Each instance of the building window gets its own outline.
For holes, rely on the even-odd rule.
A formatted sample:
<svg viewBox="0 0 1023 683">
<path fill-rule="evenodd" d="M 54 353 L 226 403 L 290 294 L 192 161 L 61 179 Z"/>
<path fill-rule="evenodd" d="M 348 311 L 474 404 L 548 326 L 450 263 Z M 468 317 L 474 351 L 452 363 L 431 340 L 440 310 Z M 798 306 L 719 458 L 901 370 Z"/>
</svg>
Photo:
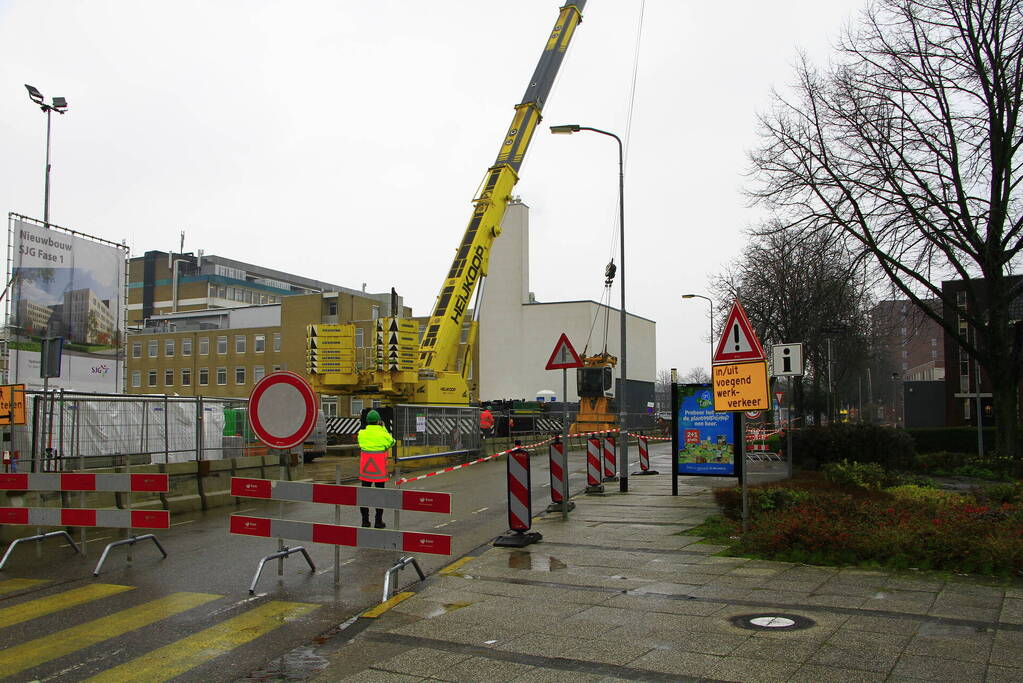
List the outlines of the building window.
<svg viewBox="0 0 1023 683">
<path fill-rule="evenodd" d="M 360 416 L 364 406 L 364 401 L 361 399 L 352 398 L 350 402 L 350 415 L 354 417 L 355 416 Z"/>
<path fill-rule="evenodd" d="M 217 351 L 218 355 L 223 355 L 227 354 L 228 339 L 227 336 L 217 336 Z"/>
<path fill-rule="evenodd" d="M 336 316 L 338 308 L 337 302 L 336 300 L 332 300 L 328 302 L 328 316 Z"/>
<path fill-rule="evenodd" d="M 245 384 L 246 368 L 243 366 L 239 366 L 235 368 L 235 382 L 237 385 L 241 385 Z"/>
<path fill-rule="evenodd" d="M 158 353 L 158 340 L 150 340 L 148 343 L 148 358 L 156 358 Z"/>
<path fill-rule="evenodd" d="M 255 334 L 254 337 L 254 353 L 264 353 L 265 349 L 265 334 Z"/>
<path fill-rule="evenodd" d="M 205 356 L 209 355 L 209 337 L 200 337 L 199 340 L 199 354 Z"/>
<path fill-rule="evenodd" d="M 362 348 L 364 344 L 364 331 L 361 327 L 356 327 L 355 332 L 355 344 L 356 348 Z"/>
<path fill-rule="evenodd" d="M 141 358 L 142 354 L 142 346 L 141 342 L 132 342 L 132 358 Z"/>
<path fill-rule="evenodd" d="M 372 320 L 376 320 L 379 318 L 380 312 L 380 307 L 378 306 L 372 306 L 371 312 L 371 316 Z"/>
<path fill-rule="evenodd" d="M 141 371 L 131 371 L 131 386 L 134 388 L 139 388 L 141 385 Z"/>
<path fill-rule="evenodd" d="M 277 332 L 278 333 L 273 333 L 272 341 L 273 347 L 273 352 L 280 352 L 281 348 L 281 333 Z"/>
<path fill-rule="evenodd" d="M 148 370 L 147 382 L 149 387 L 157 387 L 157 370 Z"/>
<path fill-rule="evenodd" d="M 264 366 L 254 366 L 253 371 L 253 382 L 257 382 L 262 379 L 265 375 L 265 370 Z"/>
<path fill-rule="evenodd" d="M 164 386 L 174 386 L 174 369 L 166 369 L 164 379 Z"/>
<path fill-rule="evenodd" d="M 244 335 L 235 335 L 235 352 L 238 354 L 242 354 L 246 353 L 247 337 Z"/>
<path fill-rule="evenodd" d="M 216 381 L 217 385 L 223 386 L 227 384 L 227 371 L 226 367 L 218 367 L 216 370 Z"/>
<path fill-rule="evenodd" d="M 209 371 L 207 367 L 203 367 L 199 369 L 198 380 L 200 386 L 208 386 L 209 382 Z"/>
<path fill-rule="evenodd" d="M 211 283 L 208 286 L 208 296 L 211 297 L 216 297 L 217 291 L 217 286 Z"/>
<path fill-rule="evenodd" d="M 323 412 L 325 417 L 333 417 L 337 416 L 337 404 L 338 400 L 336 396 L 322 396 L 320 408 Z"/>
<path fill-rule="evenodd" d="M 175 354 L 175 339 L 165 339 L 165 357 L 173 357 Z"/>
<path fill-rule="evenodd" d="M 272 372 L 277 372 L 281 370 L 281 366 L 279 365 L 273 365 L 272 368 Z"/>
<path fill-rule="evenodd" d="M 192 356 L 192 340 L 189 338 L 185 338 L 181 340 L 181 350 L 182 356 Z"/>
<path fill-rule="evenodd" d="M 191 368 L 181 368 L 181 386 L 191 386 Z"/>
</svg>

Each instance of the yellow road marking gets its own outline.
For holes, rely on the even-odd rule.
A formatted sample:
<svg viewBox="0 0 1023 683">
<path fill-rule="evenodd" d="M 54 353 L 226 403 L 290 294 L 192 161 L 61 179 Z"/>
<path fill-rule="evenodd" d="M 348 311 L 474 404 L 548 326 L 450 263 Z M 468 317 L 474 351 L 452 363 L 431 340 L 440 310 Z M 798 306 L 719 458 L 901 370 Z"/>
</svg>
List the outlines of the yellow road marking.
<svg viewBox="0 0 1023 683">
<path fill-rule="evenodd" d="M 0 594 L 4 594 L 20 590 L 48 582 L 46 580 L 26 579 L 16 579 L 18 578 L 0 581 Z"/>
<path fill-rule="evenodd" d="M 361 617 L 374 618 L 378 617 L 401 602 L 416 594 L 413 592 L 403 592 L 395 595 L 389 599 L 370 609 L 362 613 Z"/>
<path fill-rule="evenodd" d="M 148 625 L 167 617 L 187 610 L 219 598 L 218 594 L 178 593 L 134 607 L 73 627 L 14 646 L 0 651 L 0 669 L 4 676 L 9 676 L 98 643 Z"/>
<path fill-rule="evenodd" d="M 317 609 L 319 605 L 303 603 L 271 601 L 245 613 L 108 670 L 88 680 L 93 683 L 110 682 L 145 681 L 149 683 L 171 679 L 196 666 L 228 652 L 234 648 L 255 639 L 295 618 Z"/>
<path fill-rule="evenodd" d="M 476 559 L 472 556 L 466 556 L 450 564 L 439 571 L 438 573 L 442 575 L 446 575 L 455 573 L 459 569 L 473 559 Z"/>
<path fill-rule="evenodd" d="M 97 583 L 66 591 L 58 594 L 36 599 L 5 608 L 0 609 L 0 628 L 6 627 L 27 621 L 58 611 L 134 589 L 130 586 Z"/>
</svg>

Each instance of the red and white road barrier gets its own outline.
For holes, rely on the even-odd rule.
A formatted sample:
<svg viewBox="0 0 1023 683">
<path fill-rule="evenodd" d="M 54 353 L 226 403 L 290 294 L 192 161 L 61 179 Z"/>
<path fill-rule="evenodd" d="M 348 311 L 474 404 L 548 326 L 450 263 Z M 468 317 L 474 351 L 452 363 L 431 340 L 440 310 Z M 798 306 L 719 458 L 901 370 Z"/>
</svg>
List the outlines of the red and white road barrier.
<svg viewBox="0 0 1023 683">
<path fill-rule="evenodd" d="M 549 462 L 551 498 L 553 504 L 561 504 L 566 498 L 562 492 L 567 490 L 567 465 L 565 453 L 565 444 L 561 442 L 554 442 L 549 447 Z"/>
<path fill-rule="evenodd" d="M 230 532 L 234 534 L 278 539 L 279 550 L 261 559 L 249 590 L 252 595 L 265 564 L 272 559 L 279 559 L 278 573 L 283 574 L 283 559 L 295 553 L 301 553 L 315 574 L 315 566 L 303 546 L 287 547 L 282 543 L 284 538 L 307 542 L 372 549 L 447 555 L 451 553 L 451 537 L 447 535 L 299 521 L 235 514 L 230 517 Z M 287 502 L 320 503 L 337 506 L 374 507 L 447 514 L 451 512 L 451 495 L 446 493 L 395 490 L 382 488 L 243 478 L 231 479 L 231 494 L 240 497 Z M 414 558 L 401 558 L 396 566 L 386 572 L 384 586 L 384 601 L 389 597 L 391 579 L 395 572 L 410 564 L 415 567 L 421 579 L 425 577 Z M 335 581 L 339 576 L 338 556 L 335 552 Z"/>
<path fill-rule="evenodd" d="M 542 539 L 542 535 L 536 532 L 530 532 L 532 520 L 531 494 L 530 455 L 527 449 L 516 447 L 509 452 L 507 458 L 508 516 L 509 528 L 512 533 L 503 535 L 494 540 L 494 545 L 500 547 L 522 547 Z"/>
<path fill-rule="evenodd" d="M 603 440 L 603 481 L 617 481 L 616 462 L 616 440 L 614 436 L 607 435 Z"/>
<path fill-rule="evenodd" d="M 0 510 L 0 524 L 21 525 L 123 528 L 156 529 L 169 529 L 169 512 L 162 510 L 79 509 L 73 508 L 52 508 L 4 507 Z"/>
<path fill-rule="evenodd" d="M 513 448 L 473 460 L 469 462 L 447 467 L 436 471 L 414 477 L 405 477 L 395 480 L 395 486 L 400 486 L 403 484 L 428 478 L 460 469 L 491 460 L 506 455 L 515 449 Z M 551 437 L 542 441 L 527 446 L 515 447 L 530 450 L 539 447 L 555 440 L 556 437 Z"/>
<path fill-rule="evenodd" d="M 231 481 L 231 496 L 294 502 L 322 503 L 336 505 L 367 507 L 446 514 L 451 514 L 451 494 L 447 493 L 412 490 L 403 490 L 357 486 L 244 478 L 234 477 Z"/>
<path fill-rule="evenodd" d="M 601 473 L 602 447 L 600 438 L 591 438 L 587 440 L 587 493 L 603 493 L 603 489 Z"/>
<path fill-rule="evenodd" d="M 451 537 L 447 535 L 359 527 L 249 516 L 235 514 L 230 517 L 230 532 L 234 534 L 271 538 L 284 538 L 302 541 L 352 547 L 446 555 L 451 553 Z"/>
<path fill-rule="evenodd" d="M 169 529 L 169 511 L 163 510 L 65 508 L 0 507 L 0 524 L 94 528 Z M 60 473 L 0 473 L 0 491 L 116 492 L 127 493 L 138 492 L 168 492 L 168 474 L 102 474 L 78 472 Z M 81 552 L 67 531 L 64 529 L 13 540 L 0 561 L 1 570 L 19 543 L 59 536 L 64 536 L 75 551 Z M 167 553 L 153 534 L 144 534 L 109 543 L 105 548 L 93 575 L 98 575 L 111 548 L 122 545 L 132 545 L 143 540 L 152 540 L 165 558 Z"/>
<path fill-rule="evenodd" d="M 111 474 L 71 473 L 0 473 L 0 490 L 19 491 L 53 491 L 76 492 L 81 491 L 120 492 L 168 492 L 168 474 Z"/>
</svg>

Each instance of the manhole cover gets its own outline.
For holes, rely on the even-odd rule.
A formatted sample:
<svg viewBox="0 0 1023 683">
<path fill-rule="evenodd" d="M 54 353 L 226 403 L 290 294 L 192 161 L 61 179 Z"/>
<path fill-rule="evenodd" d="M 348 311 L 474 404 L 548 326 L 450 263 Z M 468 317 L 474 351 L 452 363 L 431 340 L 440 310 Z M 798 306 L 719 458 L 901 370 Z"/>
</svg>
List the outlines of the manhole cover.
<svg viewBox="0 0 1023 683">
<path fill-rule="evenodd" d="M 751 615 L 741 615 L 729 618 L 732 624 L 741 628 L 755 630 L 798 630 L 808 628 L 815 625 L 814 621 L 803 616 L 788 614 L 755 614 Z"/>
</svg>

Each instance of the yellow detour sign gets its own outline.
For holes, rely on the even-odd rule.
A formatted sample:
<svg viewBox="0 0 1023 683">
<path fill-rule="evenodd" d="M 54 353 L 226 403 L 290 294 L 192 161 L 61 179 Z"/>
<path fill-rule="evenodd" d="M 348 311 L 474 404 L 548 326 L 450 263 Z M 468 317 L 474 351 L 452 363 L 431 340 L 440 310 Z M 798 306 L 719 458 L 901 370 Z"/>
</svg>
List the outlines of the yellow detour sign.
<svg viewBox="0 0 1023 683">
<path fill-rule="evenodd" d="M 0 385 L 0 425 L 26 425 L 25 401 L 25 385 L 20 383 L 15 385 Z"/>
<path fill-rule="evenodd" d="M 713 365 L 713 373 L 714 411 L 719 412 L 734 412 L 771 409 L 767 376 L 767 364 L 763 360 L 753 362 L 717 365 Z"/>
</svg>

